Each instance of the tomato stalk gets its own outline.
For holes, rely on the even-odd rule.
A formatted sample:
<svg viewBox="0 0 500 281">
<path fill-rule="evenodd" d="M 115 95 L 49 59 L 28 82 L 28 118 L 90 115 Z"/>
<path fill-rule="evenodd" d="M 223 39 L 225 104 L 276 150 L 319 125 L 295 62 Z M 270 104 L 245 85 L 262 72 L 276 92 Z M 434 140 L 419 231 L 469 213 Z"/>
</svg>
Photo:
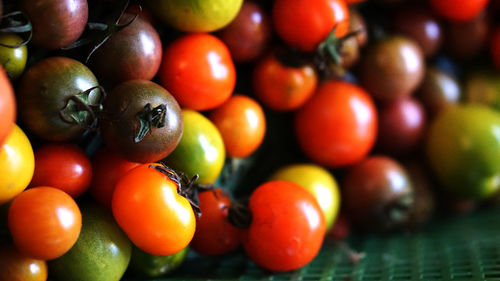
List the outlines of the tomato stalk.
<svg viewBox="0 0 500 281">
<path fill-rule="evenodd" d="M 19 11 L 15 11 L 1 16 L 2 22 L 2 28 L 0 28 L 0 33 L 14 33 L 19 34 L 28 33 L 27 38 L 22 41 L 21 43 L 12 45 L 0 43 L 0 46 L 11 48 L 16 48 L 21 47 L 29 43 L 31 40 L 33 32 L 32 31 L 32 26 L 31 22 L 27 16 L 23 12 Z"/>
<path fill-rule="evenodd" d="M 413 193 L 408 193 L 396 199 L 392 202 L 384 207 L 381 213 L 384 223 L 388 225 L 394 224 L 397 225 L 407 222 L 413 210 L 414 200 Z"/>
<path fill-rule="evenodd" d="M 141 125 L 139 131 L 137 135 L 134 139 L 134 142 L 138 143 L 143 139 L 148 132 L 150 132 L 153 127 L 160 128 L 165 127 L 166 115 L 166 104 L 161 104 L 153 108 L 150 103 L 149 103 L 144 106 L 144 109 L 137 114 L 136 117 L 139 121 Z"/>
<path fill-rule="evenodd" d="M 106 93 L 102 86 L 95 86 L 77 94 L 70 96 L 66 101 L 66 106 L 59 111 L 59 115 L 63 121 L 72 124 L 76 124 L 88 129 L 92 130 L 96 128 L 98 119 L 97 116 L 103 110 L 102 101 L 105 99 Z M 96 103 L 92 103 L 93 98 L 90 98 L 91 93 L 96 89 L 100 90 L 98 99 Z"/>
<path fill-rule="evenodd" d="M 249 228 L 252 221 L 252 214 L 250 210 L 247 205 L 242 203 L 236 202 L 232 202 L 230 207 L 228 209 L 228 215 L 227 217 L 230 223 L 234 226 L 241 229 L 245 229 Z"/>
</svg>

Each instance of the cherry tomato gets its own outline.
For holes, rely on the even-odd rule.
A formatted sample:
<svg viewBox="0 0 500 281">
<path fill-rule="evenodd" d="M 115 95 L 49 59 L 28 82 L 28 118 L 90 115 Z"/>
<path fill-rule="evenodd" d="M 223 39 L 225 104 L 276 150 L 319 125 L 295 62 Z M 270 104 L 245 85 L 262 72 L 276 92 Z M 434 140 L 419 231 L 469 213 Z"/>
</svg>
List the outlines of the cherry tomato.
<svg viewBox="0 0 500 281">
<path fill-rule="evenodd" d="M 0 147 L 0 204 L 3 204 L 9 201 L 23 191 L 29 184 L 33 176 L 35 166 L 35 162 L 33 150 L 30 141 L 21 129 L 16 125 L 15 125 L 4 144 Z"/>
<path fill-rule="evenodd" d="M 112 200 L 112 209 L 114 217 L 118 224 L 136 246 L 147 253 L 155 255 L 172 255 L 184 249 L 191 241 L 195 231 L 196 219 L 191 206 L 187 199 L 177 193 L 180 188 L 177 183 L 153 167 L 161 167 L 161 164 L 143 164 L 130 171 L 117 182 Z"/>
<path fill-rule="evenodd" d="M 236 76 L 235 66 L 232 60 L 228 49 L 222 41 L 213 35 L 200 33 L 198 34 L 188 34 L 178 39 L 172 43 L 165 49 L 159 73 L 159 78 L 163 86 L 172 93 L 182 107 L 186 107 L 196 110 L 205 110 L 212 109 L 220 105 L 229 98 L 232 93 L 235 86 Z"/>
<path fill-rule="evenodd" d="M 263 140 L 266 130 L 266 121 L 263 110 L 259 104 L 252 99 L 248 97 L 240 95 L 234 95 L 226 102 L 211 112 L 209 118 L 217 128 L 221 134 L 225 147 L 227 155 L 231 157 L 237 157 L 242 158 L 247 156 L 254 152 L 259 147 Z"/>
<path fill-rule="evenodd" d="M 25 45 L 16 48 L 12 48 L 8 47 L 0 46 L 0 63 L 11 78 L 14 79 L 18 78 L 23 72 L 25 68 L 27 60 L 28 54 L 28 49 Z M 8 45 L 14 45 L 22 43 L 23 39 L 17 35 L 12 33 L 0 33 L 0 43 Z"/>
<path fill-rule="evenodd" d="M 458 21 L 466 21 L 471 19 L 479 15 L 485 8 L 489 1 L 490 0 L 429 0 L 432 7 L 438 14 L 445 18 L 449 20 Z"/>
<path fill-rule="evenodd" d="M 253 87 L 258 98 L 264 105 L 274 110 L 285 111 L 289 111 L 294 110 L 300 107 L 313 95 L 317 85 L 317 75 L 312 65 L 307 65 L 300 67 L 288 67 L 279 62 L 274 55 L 269 55 L 256 64 L 253 74 Z"/>
<path fill-rule="evenodd" d="M 47 281 L 48 273 L 46 261 L 32 258 L 21 253 L 13 246 L 9 246 L 4 248 L 0 249 L 0 280 L 11 281 Z"/>
<path fill-rule="evenodd" d="M 127 172 L 141 164 L 134 162 L 130 162 L 123 157 L 109 149 L 102 148 L 95 153 L 92 158 L 92 183 L 89 190 L 94 199 L 100 204 L 111 209 L 111 205 L 112 197 L 116 184 L 120 178 L 124 176 Z"/>
<path fill-rule="evenodd" d="M 500 71 L 500 27 L 497 27 L 492 36 L 490 51 L 493 58 L 493 60 L 498 71 Z"/>
<path fill-rule="evenodd" d="M 489 18 L 483 14 L 480 15 L 472 19 L 466 21 L 452 22 L 448 22 L 445 26 L 445 38 L 444 42 L 446 53 L 455 59 L 465 61 L 473 59 L 481 53 L 487 44 L 490 31 L 490 25 Z"/>
<path fill-rule="evenodd" d="M 294 183 L 285 181 L 270 181 L 259 186 L 251 195 L 249 201 L 249 208 L 252 214 L 252 221 L 242 240 L 245 252 L 256 264 L 268 270 L 275 271 L 291 271 L 306 265 L 316 256 L 320 249 L 326 232 L 325 220 L 321 209 L 313 195 L 304 188 Z"/>
<path fill-rule="evenodd" d="M 0 123 L 0 145 L 2 144 L 10 133 L 14 126 L 16 118 L 16 102 L 14 94 L 13 88 L 9 80 L 3 67 L 0 67 L 0 120 L 3 120 Z"/>
<path fill-rule="evenodd" d="M 420 99 L 429 114 L 433 117 L 435 116 L 444 109 L 451 105 L 456 104 L 461 100 L 461 88 L 456 78 L 451 74 L 432 66 L 427 68 L 425 75 L 420 87 L 415 96 Z"/>
<path fill-rule="evenodd" d="M 373 101 L 366 91 L 356 85 L 340 81 L 328 81 L 319 86 L 315 94 L 302 108 L 297 111 L 295 118 L 295 132 L 300 146 L 306 155 L 318 163 L 330 167 L 339 167 L 353 164 L 365 157 L 372 148 L 375 142 L 377 134 L 377 112 Z"/>
<path fill-rule="evenodd" d="M 240 245 L 241 231 L 230 223 L 228 219 L 228 211 L 231 206 L 230 200 L 223 190 L 218 189 L 205 191 L 199 194 L 199 205 L 203 216 L 197 218 L 195 235 L 191 243 L 191 248 L 205 255 L 220 255 L 228 253 L 234 250 Z"/>
<path fill-rule="evenodd" d="M 61 256 L 69 250 L 76 242 L 80 233 L 82 224 L 80 211 L 75 201 L 66 193 L 58 189 L 50 187 L 35 187 L 27 190 L 18 195 L 12 202 L 8 214 L 8 224 L 14 243 L 19 250 L 29 256 L 39 259 L 47 260 L 54 259 Z"/>
<path fill-rule="evenodd" d="M 90 160 L 83 149 L 73 144 L 59 143 L 46 144 L 39 148 L 35 152 L 35 171 L 30 186 L 50 186 L 60 189 L 64 191 L 74 198 L 78 197 L 82 194 L 89 188 L 92 178 L 92 168 Z"/>
</svg>

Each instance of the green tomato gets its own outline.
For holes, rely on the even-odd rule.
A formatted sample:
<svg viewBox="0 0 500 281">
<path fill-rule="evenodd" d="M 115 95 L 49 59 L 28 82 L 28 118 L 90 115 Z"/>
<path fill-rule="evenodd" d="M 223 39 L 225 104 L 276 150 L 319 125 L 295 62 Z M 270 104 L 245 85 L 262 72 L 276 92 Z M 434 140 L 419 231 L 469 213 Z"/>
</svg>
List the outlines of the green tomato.
<svg viewBox="0 0 500 281">
<path fill-rule="evenodd" d="M 27 59 L 27 47 L 23 46 L 15 48 L 0 46 L 0 63 L 6 71 L 10 78 L 14 79 L 20 76 L 24 71 L 26 65 Z M 23 42 L 22 38 L 14 34 L 8 33 L 0 33 L 0 43 L 11 46 L 19 44 Z"/>
<path fill-rule="evenodd" d="M 327 170 L 320 166 L 313 164 L 296 164 L 283 167 L 277 171 L 271 176 L 270 180 L 284 180 L 293 182 L 305 188 L 312 193 L 318 202 L 324 214 L 326 223 L 327 231 L 330 230 L 334 223 L 340 208 L 340 192 L 336 180 Z"/>
<path fill-rule="evenodd" d="M 157 277 L 168 274 L 178 268 L 185 260 L 188 252 L 189 246 L 180 251 L 172 255 L 164 256 L 151 255 L 143 251 L 136 247 L 133 247 L 132 255 L 130 264 L 130 268 L 135 272 L 142 275 L 146 275 L 150 277 Z"/>
<path fill-rule="evenodd" d="M 496 72 L 492 70 L 481 69 L 470 73 L 466 78 L 464 90 L 464 94 L 466 102 L 473 103 L 482 104 L 490 106 L 496 109 L 500 109 L 500 75 Z"/>
<path fill-rule="evenodd" d="M 497 191 L 500 187 L 500 113 L 482 105 L 469 104 L 453 106 L 438 115 L 429 128 L 426 150 L 427 157 L 431 167 L 445 191 L 457 196 L 470 199 L 477 199 L 489 197 Z"/>
<path fill-rule="evenodd" d="M 230 23 L 236 17 L 244 0 L 149 0 L 148 3 L 152 11 L 163 21 L 179 30 L 187 32 L 211 32 L 220 29 Z"/>
<path fill-rule="evenodd" d="M 198 112 L 191 110 L 183 110 L 184 130 L 180 141 L 178 145 L 175 149 L 164 161 L 168 166 L 179 172 L 184 172 L 190 179 L 196 174 L 200 175 L 197 183 L 204 184 L 213 184 L 218 177 L 223 167 L 225 159 L 225 149 L 221 134 L 212 122 L 207 118 Z"/>
<path fill-rule="evenodd" d="M 130 261 L 132 249 L 132 244 L 126 236 L 115 222 L 113 217 L 109 211 L 95 205 L 86 204 L 82 208 L 82 229 L 76 244 L 65 254 L 59 258 L 49 262 L 49 270 L 51 277 L 57 280 L 94 281 L 116 281 L 120 280 L 128 266 Z"/>
</svg>

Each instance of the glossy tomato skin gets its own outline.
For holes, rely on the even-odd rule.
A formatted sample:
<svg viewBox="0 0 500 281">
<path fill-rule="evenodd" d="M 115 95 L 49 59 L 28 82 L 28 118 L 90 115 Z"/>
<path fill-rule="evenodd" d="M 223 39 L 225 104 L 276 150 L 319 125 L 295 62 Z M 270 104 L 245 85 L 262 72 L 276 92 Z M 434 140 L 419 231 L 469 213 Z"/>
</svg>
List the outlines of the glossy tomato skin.
<svg viewBox="0 0 500 281">
<path fill-rule="evenodd" d="M 125 176 L 120 179 L 116 185 L 112 200 L 112 209 L 115 220 L 133 243 L 142 250 L 152 255 L 172 255 L 184 249 L 191 241 L 195 231 L 196 219 L 191 206 L 187 199 L 178 194 L 179 186 L 164 174 L 151 166 L 160 166 L 160 164 L 143 164 L 128 172 Z"/>
<path fill-rule="evenodd" d="M 0 63 L 11 78 L 14 79 L 18 78 L 23 72 L 25 68 L 27 60 L 28 49 L 26 46 L 22 46 L 15 48 L 11 48 L 0 46 Z M 0 36 L 0 42 L 7 45 L 16 45 L 22 43 L 23 39 L 17 35 L 12 33 L 2 33 Z"/>
<path fill-rule="evenodd" d="M 16 101 L 13 88 L 11 84 L 3 67 L 0 67 L 0 120 L 3 120 L 0 124 L 0 144 L 2 144 L 6 139 L 15 125 L 17 108 Z"/>
<path fill-rule="evenodd" d="M 21 253 L 13 246 L 7 246 L 0 249 L 0 268 L 3 268 L 0 272 L 0 280 L 19 281 L 46 281 L 48 276 L 48 271 L 46 261 L 32 258 Z"/>
<path fill-rule="evenodd" d="M 431 66 L 432 67 L 427 67 L 425 75 L 421 85 L 415 95 L 423 104 L 426 109 L 429 116 L 433 117 L 446 108 L 451 105 L 456 104 L 460 101 L 462 94 L 461 86 L 458 82 L 457 78 L 453 75 L 435 67 Z"/>
<path fill-rule="evenodd" d="M 222 41 L 216 37 L 209 34 L 198 33 L 185 35 L 168 45 L 164 51 L 159 73 L 159 78 L 161 83 L 166 89 L 170 91 L 183 108 L 188 108 L 196 110 L 207 110 L 212 109 L 218 106 L 228 99 L 231 95 L 235 86 L 236 80 L 236 74 L 235 67 L 228 49 Z"/>
<path fill-rule="evenodd" d="M 32 42 L 37 45 L 49 49 L 58 49 L 69 45 L 78 39 L 83 32 L 87 23 L 88 15 L 88 5 L 87 0 L 65 0 L 61 1 L 53 0 L 45 0 L 41 1 L 35 0 L 23 0 L 21 5 L 23 10 L 27 15 L 31 21 L 33 28 L 33 37 Z"/>
<path fill-rule="evenodd" d="M 317 47 L 319 43 L 325 39 L 336 25 L 335 35 L 341 37 L 347 34 L 349 13 L 345 1 L 341 0 L 316 0 L 312 1 L 308 0 L 275 0 L 272 10 L 272 16 L 275 29 L 277 33 L 283 41 L 289 45 L 298 48 L 303 51 L 312 51 Z"/>
<path fill-rule="evenodd" d="M 430 0 L 429 2 L 434 10 L 441 16 L 446 19 L 454 21 L 466 21 L 471 19 L 479 15 L 483 11 L 487 4 L 488 4 L 489 0 Z"/>
<path fill-rule="evenodd" d="M 0 178 L 0 204 L 3 204 L 9 201 L 23 191 L 29 184 L 33 176 L 35 164 L 33 149 L 28 138 L 20 128 L 16 124 L 0 149 L 0 175 L 3 175 Z"/>
<path fill-rule="evenodd" d="M 66 143 L 50 143 L 39 147 L 35 152 L 35 171 L 30 186 L 51 186 L 62 190 L 74 198 L 78 197 L 88 189 L 91 183 L 92 177 L 92 166 L 90 160 L 83 149 L 73 144 Z"/>
<path fill-rule="evenodd" d="M 229 222 L 228 213 L 231 203 L 227 193 L 226 195 L 222 189 L 218 189 L 204 191 L 199 194 L 200 205 L 202 216 L 197 218 L 197 222 L 195 234 L 191 243 L 191 248 L 204 255 L 220 255 L 228 253 L 236 249 L 240 244 L 242 230 L 234 226 Z"/>
<path fill-rule="evenodd" d="M 13 238 L 14 243 L 19 250 L 27 255 L 38 259 L 47 260 L 54 259 L 63 255 L 75 244 L 80 233 L 81 227 L 81 214 L 79 208 L 74 200 L 66 193 L 58 189 L 50 187 L 35 187 L 27 190 L 20 194 L 12 202 L 8 214 L 8 226 Z"/>
<path fill-rule="evenodd" d="M 183 109 L 182 113 L 184 121 L 184 130 L 183 135 L 177 147 L 168 157 L 163 160 L 167 165 L 177 171 L 186 174 L 190 179 L 198 173 L 199 177 L 197 183 L 204 184 L 211 184 L 215 182 L 222 170 L 226 156 L 223 139 L 217 128 L 210 120 L 198 112 L 187 109 Z"/>
<path fill-rule="evenodd" d="M 63 141 L 76 138 L 84 132 L 85 128 L 71 121 L 64 121 L 66 119 L 71 120 L 74 112 L 73 107 L 68 102 L 68 98 L 74 95 L 78 95 L 91 88 L 99 85 L 95 76 L 85 65 L 73 59 L 62 57 L 50 57 L 42 60 L 27 69 L 21 80 L 17 93 L 21 119 L 30 130 L 43 139 L 54 141 Z M 87 95 L 80 98 L 88 104 L 98 104 L 101 98 L 100 90 L 96 89 Z M 89 125 L 92 121 L 90 115 L 80 110 L 75 117 L 81 120 L 81 122 Z M 65 118 L 60 117 L 63 109 Z"/>
<path fill-rule="evenodd" d="M 221 134 L 225 147 L 226 152 L 228 156 L 242 158 L 248 156 L 256 150 L 263 141 L 266 130 L 266 121 L 263 109 L 256 101 L 249 97 L 241 95 L 233 95 L 223 104 L 210 113 L 209 118 L 217 128 Z"/>
<path fill-rule="evenodd" d="M 494 62 L 497 69 L 498 70 L 500 71 L 500 27 L 497 27 L 493 33 L 490 45 L 490 52 Z"/>
<path fill-rule="evenodd" d="M 290 111 L 295 110 L 304 104 L 313 95 L 317 85 L 317 74 L 312 65 L 307 65 L 300 67 L 292 67 L 286 66 L 279 61 L 274 55 L 270 54 L 257 63 L 254 69 L 253 76 L 253 87 L 258 99 L 266 106 L 274 110 L 281 111 Z"/>
<path fill-rule="evenodd" d="M 377 112 L 374 102 L 367 92 L 356 85 L 340 81 L 328 81 L 319 86 L 314 96 L 296 113 L 294 124 L 296 137 L 303 152 L 317 163 L 330 167 L 340 167 L 353 164 L 365 157 L 372 148 L 375 142 L 377 134 Z"/>
<path fill-rule="evenodd" d="M 294 270 L 306 265 L 316 256 L 320 249 L 326 232 L 325 220 L 322 212 L 314 196 L 302 187 L 294 183 L 285 181 L 270 181 L 259 186 L 251 195 L 249 201 L 249 208 L 252 214 L 252 221 L 242 240 L 245 252 L 255 263 L 264 268 L 271 271 L 281 272 Z"/>
</svg>

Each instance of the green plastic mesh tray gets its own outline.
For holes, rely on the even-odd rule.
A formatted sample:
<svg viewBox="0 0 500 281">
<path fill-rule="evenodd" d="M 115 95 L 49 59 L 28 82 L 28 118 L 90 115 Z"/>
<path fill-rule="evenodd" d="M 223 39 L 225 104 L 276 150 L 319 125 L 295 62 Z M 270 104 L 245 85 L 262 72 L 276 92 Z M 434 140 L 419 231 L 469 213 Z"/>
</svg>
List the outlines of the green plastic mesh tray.
<svg viewBox="0 0 500 281">
<path fill-rule="evenodd" d="M 454 217 L 443 217 L 435 220 L 422 230 L 412 233 L 398 233 L 387 236 L 377 235 L 355 235 L 346 242 L 351 249 L 365 255 L 359 262 L 353 263 L 344 247 L 331 241 L 326 241 L 320 253 L 308 266 L 293 272 L 276 274 L 262 270 L 240 252 L 220 258 L 207 258 L 191 253 L 184 265 L 171 276 L 158 279 L 148 279 L 157 281 L 180 280 L 327 280 L 358 280 L 362 281 L 397 280 L 500 280 L 500 208 L 479 210 L 471 214 Z"/>
</svg>

